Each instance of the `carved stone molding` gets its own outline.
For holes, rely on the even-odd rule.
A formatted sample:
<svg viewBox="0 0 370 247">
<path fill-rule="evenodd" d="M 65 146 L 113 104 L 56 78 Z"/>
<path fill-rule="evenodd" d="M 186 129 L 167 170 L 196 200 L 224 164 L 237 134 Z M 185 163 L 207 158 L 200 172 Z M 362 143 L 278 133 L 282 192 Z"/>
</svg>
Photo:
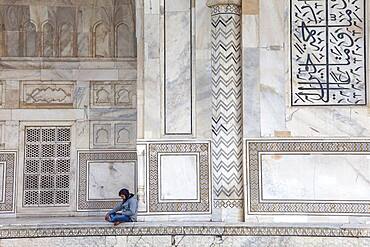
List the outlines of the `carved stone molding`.
<svg viewBox="0 0 370 247">
<path fill-rule="evenodd" d="M 234 5 L 241 6 L 242 2 L 242 0 L 208 0 L 207 2 L 207 6 L 210 7 L 212 7 L 220 5 Z"/>
<path fill-rule="evenodd" d="M 97 224 L 80 223 L 76 226 L 68 226 L 65 224 L 53 224 L 53 226 L 39 225 L 8 227 L 7 226 L 0 228 L 0 239 L 52 237 L 70 237 L 93 236 L 148 236 L 169 235 L 173 236 L 178 235 L 207 236 L 280 236 L 313 237 L 335 237 L 358 238 L 370 238 L 370 229 L 367 227 L 346 227 L 341 225 L 321 226 L 260 226 L 256 225 L 252 226 L 245 225 L 215 224 L 211 225 L 205 224 L 199 225 L 195 224 L 189 225 L 184 224 L 182 225 L 161 224 L 160 226 L 146 226 L 145 223 L 127 224 L 122 224 L 119 226 L 113 226 L 106 224 L 104 226 Z"/>
</svg>

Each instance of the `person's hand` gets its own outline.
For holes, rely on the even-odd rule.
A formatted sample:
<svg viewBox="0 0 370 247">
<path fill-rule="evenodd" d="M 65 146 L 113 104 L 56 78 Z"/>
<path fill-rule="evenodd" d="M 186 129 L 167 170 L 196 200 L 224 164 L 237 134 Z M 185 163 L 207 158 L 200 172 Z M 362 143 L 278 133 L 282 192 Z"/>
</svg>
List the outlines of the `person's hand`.
<svg viewBox="0 0 370 247">
<path fill-rule="evenodd" d="M 109 221 L 108 222 L 110 221 L 110 217 L 108 212 L 105 216 L 105 221 Z"/>
</svg>

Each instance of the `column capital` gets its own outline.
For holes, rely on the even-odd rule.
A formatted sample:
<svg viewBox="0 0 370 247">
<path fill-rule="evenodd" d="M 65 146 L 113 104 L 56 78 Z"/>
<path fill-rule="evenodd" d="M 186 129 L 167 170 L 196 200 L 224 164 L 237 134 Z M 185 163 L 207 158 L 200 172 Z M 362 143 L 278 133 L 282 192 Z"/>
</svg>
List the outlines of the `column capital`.
<svg viewBox="0 0 370 247">
<path fill-rule="evenodd" d="M 213 7 L 219 5 L 234 5 L 241 6 L 242 2 L 242 0 L 207 0 L 207 6 L 209 7 Z"/>
</svg>

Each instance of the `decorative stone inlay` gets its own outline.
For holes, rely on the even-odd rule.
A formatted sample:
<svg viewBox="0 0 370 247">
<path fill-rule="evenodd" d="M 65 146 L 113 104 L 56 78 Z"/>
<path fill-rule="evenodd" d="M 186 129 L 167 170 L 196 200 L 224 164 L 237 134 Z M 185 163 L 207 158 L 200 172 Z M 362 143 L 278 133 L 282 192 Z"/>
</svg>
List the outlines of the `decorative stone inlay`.
<svg viewBox="0 0 370 247">
<path fill-rule="evenodd" d="M 365 31 L 366 14 L 365 0 L 339 2 L 330 0 L 312 1 L 291 0 L 291 89 L 291 102 L 292 106 L 323 105 L 366 105 L 366 46 Z"/>
<path fill-rule="evenodd" d="M 348 227 L 336 225 L 330 226 L 262 226 L 234 225 L 217 224 L 209 225 L 206 223 L 200 226 L 195 224 L 191 225 L 166 225 L 146 226 L 145 223 L 129 223 L 114 227 L 109 224 L 104 225 L 98 224 L 69 225 L 63 224 L 54 224 L 51 226 L 38 225 L 22 226 L 12 227 L 14 226 L 6 226 L 0 227 L 0 239 L 23 238 L 56 237 L 72 237 L 95 236 L 148 236 L 169 235 L 173 236 L 180 235 L 207 236 L 289 236 L 312 237 L 336 237 L 359 238 L 370 238 L 370 227 Z"/>
<path fill-rule="evenodd" d="M 260 176 L 261 170 L 260 164 L 261 162 L 261 154 L 271 154 L 280 153 L 293 154 L 297 153 L 306 154 L 324 153 L 329 154 L 343 154 L 370 153 L 370 142 L 358 140 L 329 140 L 325 141 L 321 140 L 297 140 L 292 139 L 288 140 L 247 140 L 246 148 L 248 183 L 248 214 L 299 214 L 332 215 L 369 215 L 370 212 L 369 201 L 340 201 L 336 202 L 323 200 L 319 201 L 300 201 L 291 200 L 287 201 L 283 200 L 267 201 L 262 201 Z"/>
<path fill-rule="evenodd" d="M 149 201 L 149 212 L 183 213 L 198 212 L 210 212 L 210 182 L 209 145 L 208 143 L 150 143 L 149 146 Z M 160 176 L 159 169 L 159 158 L 160 154 L 185 155 L 190 153 L 198 155 L 199 159 L 199 178 L 198 178 L 200 186 L 199 191 L 200 196 L 199 201 L 182 201 L 180 202 L 175 200 L 172 202 L 160 200 L 160 187 L 159 180 Z"/>
<path fill-rule="evenodd" d="M 15 208 L 14 207 L 14 201 L 15 193 L 14 188 L 15 176 L 16 156 L 16 152 L 6 151 L 2 151 L 1 149 L 0 154 L 0 165 L 4 168 L 2 169 L 4 173 L 5 174 L 1 174 L 0 176 L 5 175 L 1 185 L 0 188 L 2 191 L 2 198 L 0 198 L 0 214 L 5 213 L 14 212 Z"/>
<path fill-rule="evenodd" d="M 242 153 L 242 104 L 241 51 L 241 36 L 240 1 L 224 1 L 209 1 L 212 11 L 211 21 L 212 43 L 212 60 L 211 58 L 212 69 L 212 152 L 214 207 L 233 208 L 242 208 L 243 192 Z"/>
<path fill-rule="evenodd" d="M 80 211 L 91 211 L 105 209 L 109 209 L 113 207 L 119 200 L 98 200 L 100 199 L 93 200 L 89 200 L 88 189 L 88 163 L 92 162 L 99 163 L 106 163 L 106 164 L 118 162 L 124 162 L 132 164 L 134 166 L 136 166 L 137 158 L 136 152 L 122 151 L 105 151 L 92 150 L 88 151 L 78 151 L 78 164 L 79 168 L 78 187 L 77 210 Z M 136 167 L 132 168 L 136 171 Z M 107 178 L 108 181 L 111 178 Z"/>
</svg>

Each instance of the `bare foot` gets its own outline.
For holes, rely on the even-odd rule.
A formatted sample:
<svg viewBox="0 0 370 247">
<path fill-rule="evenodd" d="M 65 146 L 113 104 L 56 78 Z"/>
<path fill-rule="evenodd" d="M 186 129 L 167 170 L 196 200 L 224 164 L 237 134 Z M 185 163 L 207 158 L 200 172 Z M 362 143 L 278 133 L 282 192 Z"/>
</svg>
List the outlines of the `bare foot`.
<svg viewBox="0 0 370 247">
<path fill-rule="evenodd" d="M 109 215 L 106 215 L 105 217 L 105 221 L 108 221 L 109 223 L 110 219 Z"/>
<path fill-rule="evenodd" d="M 116 226 L 122 223 L 123 222 L 116 221 L 115 223 L 114 221 L 114 226 Z"/>
</svg>

